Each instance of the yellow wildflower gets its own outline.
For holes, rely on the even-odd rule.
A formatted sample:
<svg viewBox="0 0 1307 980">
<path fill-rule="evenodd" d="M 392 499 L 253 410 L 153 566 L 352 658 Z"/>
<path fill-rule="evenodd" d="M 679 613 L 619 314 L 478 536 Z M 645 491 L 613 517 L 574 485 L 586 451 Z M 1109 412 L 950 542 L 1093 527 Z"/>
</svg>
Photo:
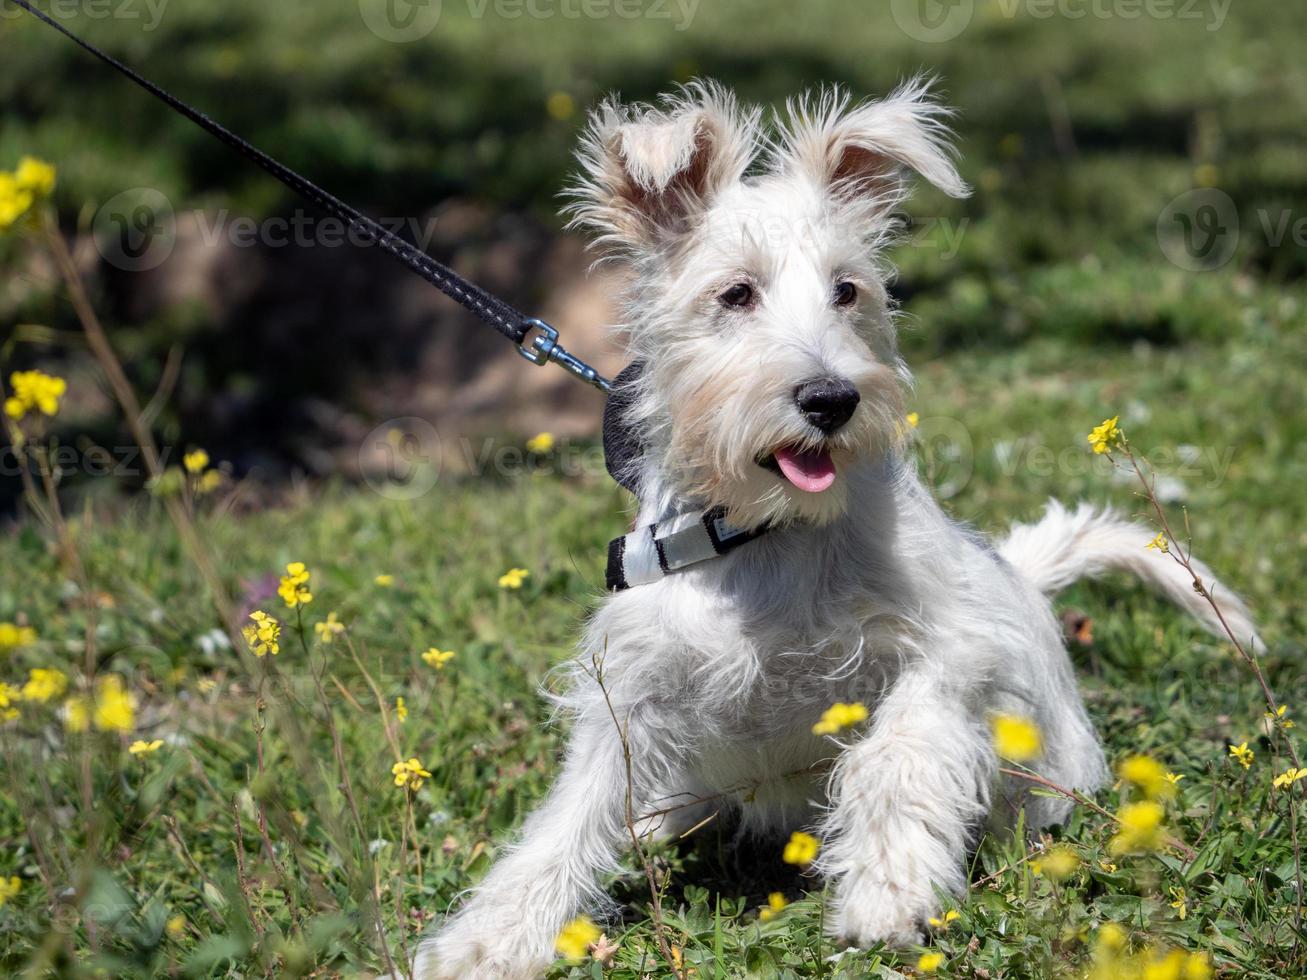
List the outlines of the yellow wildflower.
<svg viewBox="0 0 1307 980">
<path fill-rule="evenodd" d="M 65 702 L 63 710 L 64 724 L 68 731 L 75 733 L 81 733 L 88 730 L 90 722 L 90 714 L 88 705 L 85 698 L 79 696 L 70 698 Z"/>
<path fill-rule="evenodd" d="M 30 208 L 36 199 L 31 190 L 20 185 L 14 174 L 0 171 L 0 231 L 6 230 L 18 221 Z"/>
<path fill-rule="evenodd" d="M 61 670 L 50 668 L 34 668 L 29 671 L 29 679 L 23 686 L 21 694 L 24 700 L 45 703 L 62 696 L 67 688 L 67 677 Z"/>
<path fill-rule="evenodd" d="M 782 857 L 785 863 L 803 866 L 810 864 L 815 860 L 820 849 L 820 841 L 812 835 L 799 831 L 793 832 L 784 848 Z"/>
<path fill-rule="evenodd" d="M 453 659 L 456 655 L 455 651 L 442 651 L 433 647 L 422 653 L 421 656 L 424 662 L 438 670 L 443 669 L 446 663 Z"/>
<path fill-rule="evenodd" d="M 836 702 L 822 714 L 821 720 L 813 725 L 812 730 L 814 734 L 820 735 L 835 734 L 860 723 L 868 718 L 868 710 L 864 704 L 860 702 L 849 704 L 841 702 Z"/>
<path fill-rule="evenodd" d="M 394 576 L 390 574 L 380 574 L 374 577 L 374 582 L 378 587 L 387 588 L 394 586 Z"/>
<path fill-rule="evenodd" d="M 789 904 L 782 892 L 773 892 L 768 895 L 768 905 L 760 911 L 759 916 L 760 921 L 765 922 L 770 921 L 778 916 Z"/>
<path fill-rule="evenodd" d="M 1110 873 L 1114 873 L 1117 869 L 1117 865 L 1107 861 L 1099 860 L 1098 863 L 1099 867 L 1105 872 Z"/>
<path fill-rule="evenodd" d="M 914 411 L 907 414 L 906 417 L 906 422 L 910 428 L 918 428 L 920 421 L 919 413 Z"/>
<path fill-rule="evenodd" d="M 1164 778 L 1174 787 L 1178 787 L 1179 782 L 1186 778 L 1184 774 L 1179 774 L 1167 771 L 1164 775 Z"/>
<path fill-rule="evenodd" d="M 250 650 L 259 658 L 269 654 L 276 656 L 279 652 L 279 640 L 281 632 L 281 625 L 277 619 L 260 610 L 256 610 L 248 616 L 252 623 L 243 627 L 242 634 Z"/>
<path fill-rule="evenodd" d="M 1040 859 L 1031 861 L 1031 868 L 1034 873 L 1048 878 L 1054 881 L 1062 881 L 1069 877 L 1076 871 L 1080 864 L 1080 860 L 1077 854 L 1069 846 L 1059 845 L 1049 849 Z"/>
<path fill-rule="evenodd" d="M 1147 797 L 1156 799 L 1160 798 L 1169 799 L 1175 796 L 1176 790 L 1174 782 L 1167 780 L 1167 770 L 1159 763 L 1147 755 L 1134 755 L 1124 760 L 1118 767 L 1118 774 L 1121 779 L 1138 787 Z"/>
<path fill-rule="evenodd" d="M 19 712 L 16 703 L 21 700 L 21 692 L 7 683 L 0 682 L 0 720 L 8 721 L 19 717 Z"/>
<path fill-rule="evenodd" d="M 1162 825 L 1164 814 L 1163 806 L 1151 799 L 1124 805 L 1117 814 L 1120 824 L 1118 831 L 1109 842 L 1109 851 L 1114 855 L 1159 849 L 1163 840 Z"/>
<path fill-rule="evenodd" d="M 1235 759 L 1242 765 L 1245 770 L 1249 769 L 1255 757 L 1254 752 L 1248 748 L 1248 743 L 1245 741 L 1236 746 L 1232 744 L 1228 745 L 1229 751 L 1229 755 Z"/>
<path fill-rule="evenodd" d="M 92 721 L 96 728 L 105 731 L 129 732 L 134 726 L 135 698 L 126 690 L 120 677 L 116 675 L 108 675 L 101 679 L 97 685 L 92 714 Z"/>
<path fill-rule="evenodd" d="M 1154 549 L 1158 550 L 1163 554 L 1169 554 L 1169 543 L 1163 533 L 1159 532 L 1146 546 L 1147 549 Z"/>
<path fill-rule="evenodd" d="M 1211 980 L 1213 973 L 1207 953 L 1192 952 L 1187 955 L 1184 966 L 1184 980 Z"/>
<path fill-rule="evenodd" d="M 418 758 L 412 757 L 405 762 L 398 762 L 393 765 L 391 770 L 395 787 L 406 788 L 415 791 L 421 787 L 423 780 L 431 777 L 431 773 L 424 768 Z"/>
<path fill-rule="evenodd" d="M 1095 454 L 1104 454 L 1121 445 L 1123 441 L 1123 434 L 1118 425 L 1119 416 L 1113 416 L 1094 428 L 1087 438 Z"/>
<path fill-rule="evenodd" d="M 1185 953 L 1180 950 L 1172 950 L 1168 952 L 1162 952 L 1149 956 L 1147 949 L 1142 956 L 1142 971 L 1138 974 L 1144 980 L 1181 980 L 1181 973 L 1185 967 L 1186 959 Z"/>
<path fill-rule="evenodd" d="M 1290 767 L 1282 774 L 1274 778 L 1273 785 L 1276 788 L 1285 788 L 1302 779 L 1307 777 L 1307 768 L 1301 769 L 1294 767 Z"/>
<path fill-rule="evenodd" d="M 299 605 L 311 603 L 313 596 L 308 584 L 311 574 L 303 562 L 291 562 L 286 566 L 287 574 L 280 579 L 278 594 L 289 608 L 294 608 Z"/>
<path fill-rule="evenodd" d="M 186 917 L 180 913 L 169 918 L 165 925 L 165 931 L 170 938 L 174 940 L 178 940 L 184 936 L 186 931 Z"/>
<path fill-rule="evenodd" d="M 326 620 L 315 624 L 314 629 L 319 641 L 324 644 L 330 644 L 334 638 L 344 632 L 345 628 L 344 624 L 339 621 L 336 612 L 330 611 Z"/>
<path fill-rule="evenodd" d="M 183 457 L 183 465 L 186 471 L 193 475 L 201 474 L 210 465 L 210 458 L 207 452 L 203 449 L 197 449 L 187 453 Z"/>
<path fill-rule="evenodd" d="M 1273 721 L 1279 721 L 1285 729 L 1290 729 L 1295 727 L 1294 722 L 1287 717 L 1288 705 L 1280 705 L 1273 714 L 1270 711 L 1266 712 L 1266 718 Z"/>
<path fill-rule="evenodd" d="M 8 652 L 15 649 L 32 645 L 36 643 L 37 637 L 35 630 L 27 626 L 18 626 L 10 622 L 0 622 L 0 652 Z"/>
<path fill-rule="evenodd" d="M 38 370 L 13 372 L 10 379 L 12 394 L 5 402 L 4 407 L 6 414 L 15 421 L 20 420 L 29 413 L 35 411 L 51 417 L 57 414 L 67 387 L 64 379 L 46 374 Z"/>
<path fill-rule="evenodd" d="M 202 474 L 195 484 L 195 492 L 200 495 L 205 495 L 211 493 L 221 487 L 225 478 L 221 471 L 214 469 L 210 469 L 202 473 Z"/>
<path fill-rule="evenodd" d="M 924 974 L 933 974 L 937 972 L 940 967 L 944 962 L 945 958 L 943 954 L 938 952 L 926 952 L 921 955 L 918 960 L 916 966 L 917 970 Z"/>
<path fill-rule="evenodd" d="M 1001 757 L 1017 762 L 1024 762 L 1036 758 L 1042 750 L 1042 738 L 1038 726 L 1031 720 L 1019 716 L 1002 714 L 994 717 L 991 721 L 991 727 L 995 749 Z"/>
<path fill-rule="evenodd" d="M 13 176 L 17 185 L 39 199 L 47 196 L 53 191 L 56 180 L 56 169 L 50 164 L 30 156 L 23 156 Z"/>
<path fill-rule="evenodd" d="M 943 917 L 930 917 L 928 922 L 931 927 L 938 930 L 941 929 L 947 930 L 949 925 L 960 917 L 960 913 L 955 910 L 948 910 Z"/>
<path fill-rule="evenodd" d="M 562 957 L 575 963 L 584 960 L 589 952 L 589 948 L 600 938 L 601 930 L 589 917 L 581 916 L 567 923 L 560 932 L 555 941 L 555 948 Z"/>
<path fill-rule="evenodd" d="M 401 696 L 396 698 L 395 709 L 396 715 L 400 723 L 406 722 L 409 713 L 405 701 L 404 697 Z"/>
<path fill-rule="evenodd" d="M 529 576 L 530 572 L 528 570 L 520 568 L 512 568 L 507 572 L 498 578 L 498 584 L 500 588 L 509 589 L 520 589 L 524 582 L 525 578 Z"/>
<path fill-rule="evenodd" d="M 526 447 L 530 453 L 541 455 L 546 454 L 552 450 L 555 444 L 555 438 L 550 432 L 542 432 L 526 441 Z"/>
<path fill-rule="evenodd" d="M 1179 888 L 1173 887 L 1168 889 L 1173 900 L 1170 904 L 1170 907 L 1176 910 L 1178 916 L 1181 921 L 1185 920 L 1187 916 L 1187 901 L 1185 889 L 1181 887 Z"/>
<path fill-rule="evenodd" d="M 161 739 L 156 739 L 151 741 L 137 740 L 131 743 L 128 749 L 129 753 L 136 756 L 152 754 L 162 747 L 165 742 Z"/>
<path fill-rule="evenodd" d="M 19 894 L 22 884 L 20 879 L 11 875 L 8 879 L 0 878 L 0 907 Z"/>
</svg>

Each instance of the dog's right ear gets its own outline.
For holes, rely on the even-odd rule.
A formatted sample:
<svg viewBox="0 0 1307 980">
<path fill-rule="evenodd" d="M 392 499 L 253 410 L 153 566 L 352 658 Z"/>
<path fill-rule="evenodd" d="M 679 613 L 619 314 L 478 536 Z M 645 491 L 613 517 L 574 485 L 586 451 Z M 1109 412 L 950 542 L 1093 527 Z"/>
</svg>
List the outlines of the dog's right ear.
<svg viewBox="0 0 1307 980">
<path fill-rule="evenodd" d="M 624 106 L 611 98 L 592 113 L 578 153 L 583 170 L 581 181 L 569 190 L 576 202 L 568 208 L 571 226 L 586 226 L 599 233 L 597 244 L 629 252 L 639 252 L 686 231 L 717 194 L 741 178 L 756 154 L 760 111 L 741 108 L 731 93 L 715 83 L 695 80 L 675 95 L 664 97 L 661 107 L 642 105 Z"/>
</svg>

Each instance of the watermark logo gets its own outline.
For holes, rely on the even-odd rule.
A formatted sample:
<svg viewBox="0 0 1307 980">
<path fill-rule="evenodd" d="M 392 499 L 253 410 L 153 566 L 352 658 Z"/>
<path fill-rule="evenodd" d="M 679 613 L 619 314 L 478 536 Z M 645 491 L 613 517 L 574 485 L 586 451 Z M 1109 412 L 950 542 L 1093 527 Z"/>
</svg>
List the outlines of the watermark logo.
<svg viewBox="0 0 1307 980">
<path fill-rule="evenodd" d="M 44 6 L 45 14 L 57 21 L 69 21 L 79 17 L 91 20 L 122 20 L 139 22 L 143 32 L 152 32 L 161 24 L 169 0 L 50 0 Z M 7 0 L 0 0 L 0 19 L 11 19 L 26 15 L 26 11 Z"/>
<path fill-rule="evenodd" d="M 134 272 L 147 271 L 158 267 L 170 257 L 176 245 L 176 218 L 171 202 L 163 193 L 154 188 L 143 187 L 126 190 L 110 198 L 96 213 L 92 227 L 96 246 L 103 259 L 111 265 L 124 271 Z"/>
<path fill-rule="evenodd" d="M 359 9 L 365 25 L 381 39 L 397 43 L 410 43 L 426 37 L 436 28 L 442 14 L 442 0 L 359 0 Z"/>
<path fill-rule="evenodd" d="M 975 0 L 891 0 L 891 15 L 901 30 L 911 38 L 926 43 L 940 43 L 949 41 L 959 36 L 970 24 L 974 14 Z"/>
<path fill-rule="evenodd" d="M 405 417 L 390 420 L 372 430 L 361 443 L 358 453 L 359 470 L 368 486 L 383 498 L 399 501 L 410 501 L 420 498 L 433 489 L 440 477 L 442 462 L 440 438 L 436 429 L 426 420 L 416 417 Z"/>
<path fill-rule="evenodd" d="M 1234 201 L 1227 193 L 1215 188 L 1196 188 L 1173 199 L 1160 213 L 1156 227 L 1157 240 L 1164 254 L 1175 265 L 1188 271 L 1211 271 L 1221 268 L 1233 258 L 1239 244 L 1239 214 Z"/>
</svg>

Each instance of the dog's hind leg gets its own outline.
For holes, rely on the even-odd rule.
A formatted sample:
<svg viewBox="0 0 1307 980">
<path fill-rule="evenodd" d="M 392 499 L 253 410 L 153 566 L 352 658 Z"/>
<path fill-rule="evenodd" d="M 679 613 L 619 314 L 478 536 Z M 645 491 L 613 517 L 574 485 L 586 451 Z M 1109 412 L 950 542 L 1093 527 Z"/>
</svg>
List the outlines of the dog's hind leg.
<svg viewBox="0 0 1307 980">
<path fill-rule="evenodd" d="M 842 753 L 831 776 L 831 807 L 824 829 L 825 844 L 818 865 L 835 886 L 830 929 L 838 939 L 864 947 L 881 940 L 901 945 L 919 942 L 925 921 L 938 910 L 937 889 L 961 894 L 965 886 L 965 852 L 987 812 L 989 791 L 997 767 L 985 721 L 967 710 L 970 699 L 942 676 L 919 667 L 904 674 L 876 709 L 869 733 Z"/>
</svg>

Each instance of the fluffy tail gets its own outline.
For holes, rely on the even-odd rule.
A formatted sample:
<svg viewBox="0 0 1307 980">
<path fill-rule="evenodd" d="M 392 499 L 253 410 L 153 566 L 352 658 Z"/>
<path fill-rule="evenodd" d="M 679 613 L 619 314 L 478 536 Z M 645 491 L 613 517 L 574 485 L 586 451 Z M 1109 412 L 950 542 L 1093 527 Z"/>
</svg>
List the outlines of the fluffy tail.
<svg viewBox="0 0 1307 980">
<path fill-rule="evenodd" d="M 1083 502 L 1072 513 L 1056 501 L 1050 501 L 1043 518 L 1033 525 L 1016 525 L 998 545 L 999 552 L 1042 592 L 1052 595 L 1081 578 L 1095 578 L 1113 570 L 1130 572 L 1200 621 L 1207 630 L 1223 638 L 1227 634 L 1211 604 L 1194 590 L 1192 578 L 1172 557 L 1146 547 L 1156 533 L 1144 525 L 1126 520 L 1110 510 L 1101 510 Z M 1264 648 L 1248 610 L 1239 597 L 1221 584 L 1206 565 L 1194 559 L 1191 564 L 1218 606 L 1227 626 L 1250 653 Z"/>
</svg>

